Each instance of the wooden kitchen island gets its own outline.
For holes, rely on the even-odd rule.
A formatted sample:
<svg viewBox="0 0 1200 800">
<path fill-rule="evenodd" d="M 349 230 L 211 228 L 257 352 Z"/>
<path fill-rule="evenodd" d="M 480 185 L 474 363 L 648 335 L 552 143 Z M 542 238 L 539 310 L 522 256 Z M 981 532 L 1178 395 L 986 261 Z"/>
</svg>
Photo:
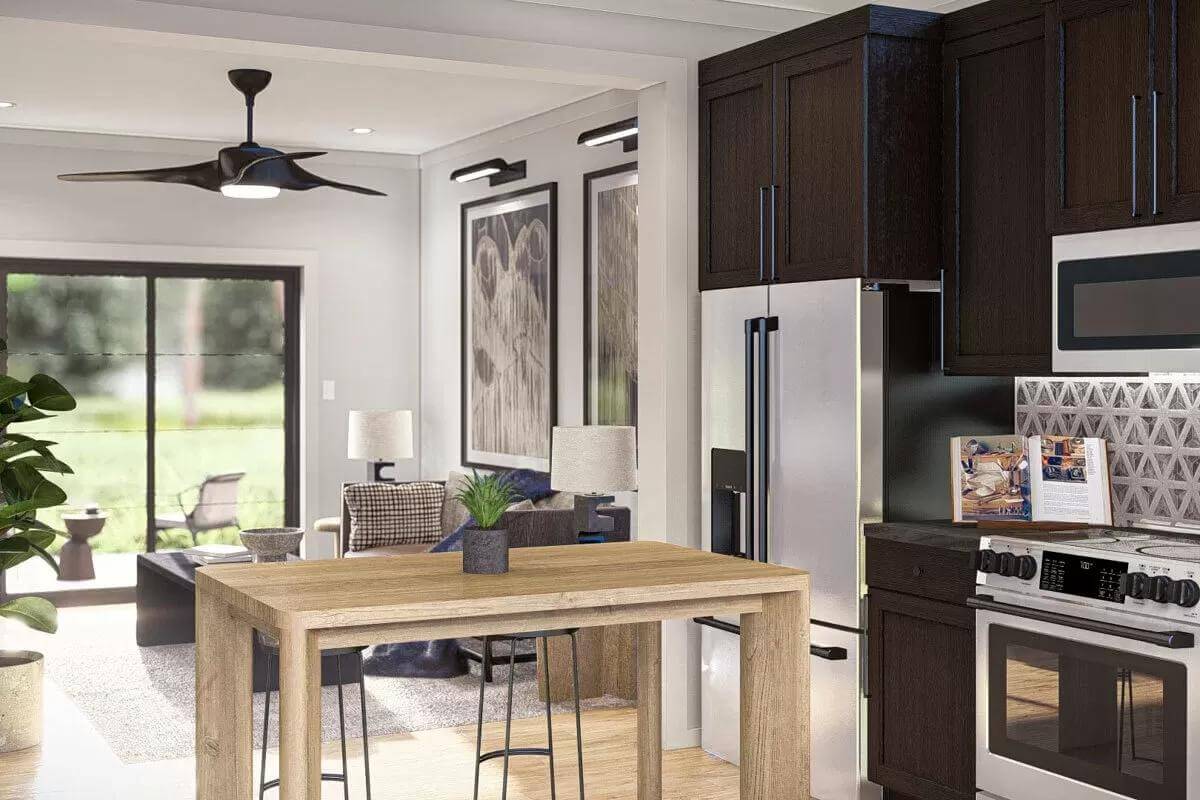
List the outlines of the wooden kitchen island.
<svg viewBox="0 0 1200 800">
<path fill-rule="evenodd" d="M 249 800 L 252 796 L 251 645 L 254 628 L 280 639 L 280 800 L 320 799 L 320 651 L 327 648 L 601 625 L 637 624 L 638 800 L 661 799 L 661 620 L 708 615 L 741 615 L 741 799 L 746 800 L 809 800 L 809 578 L 802 571 L 653 542 L 514 549 L 509 573 L 501 576 L 463 575 L 460 553 L 424 554 L 385 558 L 213 566 L 197 570 L 196 796 L 198 800 Z M 412 775 L 414 789 L 422 776 Z"/>
</svg>

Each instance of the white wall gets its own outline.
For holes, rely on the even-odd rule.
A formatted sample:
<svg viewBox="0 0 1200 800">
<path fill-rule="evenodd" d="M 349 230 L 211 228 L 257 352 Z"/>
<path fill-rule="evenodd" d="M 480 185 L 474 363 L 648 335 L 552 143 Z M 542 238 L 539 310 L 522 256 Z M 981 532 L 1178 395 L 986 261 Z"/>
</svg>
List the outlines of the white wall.
<svg viewBox="0 0 1200 800">
<path fill-rule="evenodd" d="M 582 131 L 638 114 L 636 93 L 610 92 L 421 156 L 421 308 L 422 312 L 421 369 L 421 476 L 444 479 L 447 471 L 460 465 L 460 346 L 460 276 L 460 204 L 549 182 L 557 182 L 557 344 L 558 425 L 583 423 L 583 222 L 582 177 L 585 173 L 637 160 L 637 151 L 625 153 L 619 143 L 589 149 L 575 143 Z M 486 179 L 461 184 L 450 181 L 449 174 L 457 168 L 494 157 L 527 162 L 527 179 L 492 188 Z"/>
<path fill-rule="evenodd" d="M 304 523 L 338 513 L 341 481 L 362 477 L 366 465 L 345 458 L 346 410 L 355 407 L 397 407 L 417 409 L 419 398 L 418 181 L 414 158 L 333 153 L 308 165 L 318 174 L 387 191 L 388 197 L 369 197 L 326 189 L 283 194 L 271 201 L 239 201 L 190 187 L 153 184 L 68 184 L 55 179 L 58 172 L 144 168 L 204 160 L 215 154 L 215 144 L 13 131 L 0 131 L 0 239 L 69 243 L 108 243 L 301 251 L 316 265 L 304 283 L 305 307 L 317 312 L 304 320 L 305 364 L 302 398 L 305 402 Z M 336 400 L 319 401 L 320 380 L 336 381 Z M 400 474 L 409 478 L 417 473 L 416 461 L 401 465 Z M 0 254 L 13 249 L 0 240 Z"/>
</svg>

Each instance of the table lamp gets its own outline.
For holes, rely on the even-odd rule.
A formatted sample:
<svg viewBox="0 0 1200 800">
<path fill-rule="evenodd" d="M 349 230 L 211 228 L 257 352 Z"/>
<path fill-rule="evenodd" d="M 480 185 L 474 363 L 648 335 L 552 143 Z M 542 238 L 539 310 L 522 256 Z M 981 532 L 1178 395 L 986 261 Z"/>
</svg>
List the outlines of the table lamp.
<svg viewBox="0 0 1200 800">
<path fill-rule="evenodd" d="M 391 478 L 383 476 L 383 470 L 395 466 L 396 460 L 413 458 L 412 412 L 408 410 L 350 410 L 348 420 L 348 436 L 347 457 L 352 460 L 364 460 L 368 462 L 368 481 L 395 481 L 394 472 Z"/>
<path fill-rule="evenodd" d="M 552 432 L 551 489 L 575 493 L 575 517 L 577 531 L 583 535 L 604 533 L 614 530 L 613 518 L 596 513 L 599 506 L 613 503 L 615 499 L 611 492 L 636 490 L 636 429 L 628 426 L 578 426 L 574 427 L 555 427 Z"/>
</svg>

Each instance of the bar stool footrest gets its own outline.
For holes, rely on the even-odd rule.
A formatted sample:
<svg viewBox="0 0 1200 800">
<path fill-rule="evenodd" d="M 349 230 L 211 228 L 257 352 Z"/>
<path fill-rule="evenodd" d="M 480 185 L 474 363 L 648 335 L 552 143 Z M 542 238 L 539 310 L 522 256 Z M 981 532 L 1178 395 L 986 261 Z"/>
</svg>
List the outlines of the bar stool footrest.
<svg viewBox="0 0 1200 800">
<path fill-rule="evenodd" d="M 547 756 L 551 755 L 550 749 L 543 747 L 521 747 L 519 748 L 511 748 L 507 751 L 509 756 L 524 755 Z M 484 753 L 477 760 L 481 763 L 496 758 L 502 758 L 505 754 L 505 750 L 497 750 Z"/>
<path fill-rule="evenodd" d="M 321 782 L 346 782 L 346 776 L 341 774 L 321 773 Z M 265 782 L 262 786 L 263 790 L 278 788 L 280 782 L 277 778 Z"/>
</svg>

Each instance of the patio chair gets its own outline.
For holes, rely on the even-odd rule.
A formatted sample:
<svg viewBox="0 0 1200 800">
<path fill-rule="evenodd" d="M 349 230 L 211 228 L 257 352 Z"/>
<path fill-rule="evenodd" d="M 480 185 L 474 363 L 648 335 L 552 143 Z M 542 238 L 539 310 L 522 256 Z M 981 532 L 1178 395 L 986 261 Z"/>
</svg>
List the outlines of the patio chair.
<svg viewBox="0 0 1200 800">
<path fill-rule="evenodd" d="M 207 476 L 202 483 L 184 490 L 176 496 L 181 511 L 156 514 L 152 544 L 157 547 L 158 534 L 164 530 L 185 529 L 190 532 L 194 545 L 198 544 L 198 533 L 231 527 L 240 528 L 237 514 L 239 485 L 246 472 L 234 472 Z M 197 501 L 190 511 L 185 506 L 184 497 L 194 489 L 197 493 Z"/>
</svg>

